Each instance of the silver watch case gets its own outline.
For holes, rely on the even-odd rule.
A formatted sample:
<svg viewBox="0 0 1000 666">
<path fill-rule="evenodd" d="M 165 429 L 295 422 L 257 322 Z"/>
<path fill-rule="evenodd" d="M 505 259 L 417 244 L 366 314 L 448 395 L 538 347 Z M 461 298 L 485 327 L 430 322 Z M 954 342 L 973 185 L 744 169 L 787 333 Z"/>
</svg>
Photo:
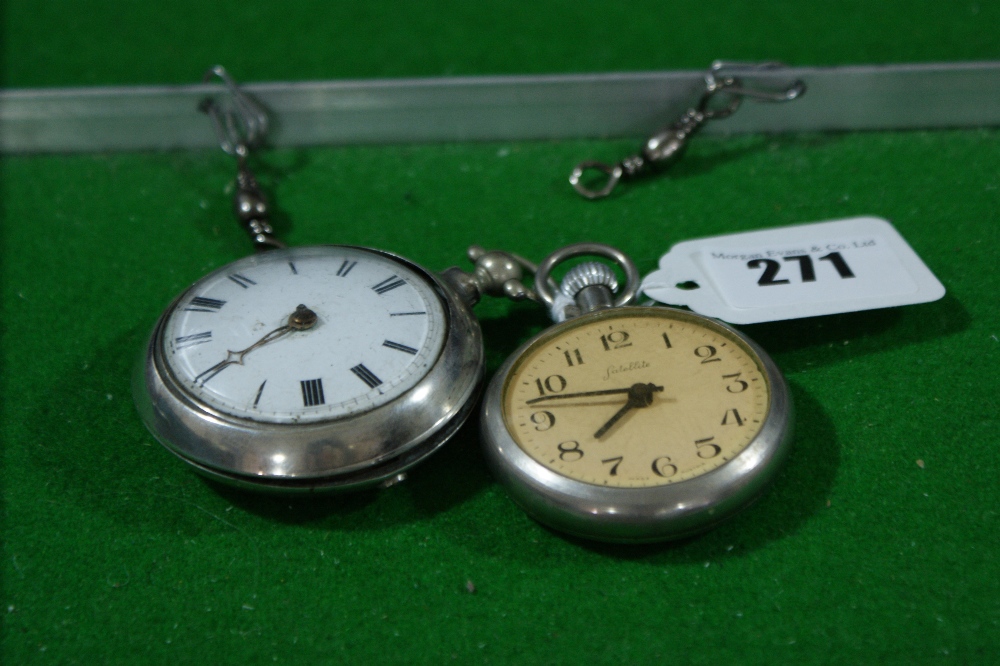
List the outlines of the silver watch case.
<svg viewBox="0 0 1000 666">
<path fill-rule="evenodd" d="M 754 342 L 738 331 L 716 320 L 680 310 L 685 317 L 702 319 L 706 325 L 720 328 L 742 340 L 759 358 L 769 383 L 771 396 L 765 423 L 757 436 L 742 452 L 720 467 L 699 477 L 663 486 L 647 488 L 610 488 L 574 480 L 550 470 L 534 460 L 519 447 L 507 430 L 502 413 L 502 400 L 507 377 L 518 358 L 539 340 L 559 336 L 565 328 L 578 325 L 579 317 L 547 329 L 524 344 L 508 358 L 489 384 L 484 397 L 480 426 L 487 462 L 495 476 L 505 485 L 512 499 L 533 518 L 548 526 L 575 536 L 599 541 L 635 543 L 664 541 L 685 537 L 708 529 L 752 503 L 774 478 L 790 448 L 794 417 L 787 383 L 772 359 Z"/>
<path fill-rule="evenodd" d="M 360 414 L 308 424 L 272 424 L 234 417 L 210 408 L 188 394 L 171 373 L 162 356 L 162 338 L 165 322 L 184 292 L 164 311 L 155 327 L 132 379 L 136 408 L 148 429 L 162 445 L 208 478 L 249 489 L 294 493 L 351 490 L 398 480 L 403 472 L 437 450 L 456 432 L 474 408 L 482 382 L 484 354 L 480 327 L 469 306 L 442 280 L 421 267 L 392 253 L 366 248 L 354 248 L 377 254 L 400 263 L 424 278 L 444 305 L 446 332 L 443 347 L 427 374 L 410 390 L 390 402 Z"/>
</svg>

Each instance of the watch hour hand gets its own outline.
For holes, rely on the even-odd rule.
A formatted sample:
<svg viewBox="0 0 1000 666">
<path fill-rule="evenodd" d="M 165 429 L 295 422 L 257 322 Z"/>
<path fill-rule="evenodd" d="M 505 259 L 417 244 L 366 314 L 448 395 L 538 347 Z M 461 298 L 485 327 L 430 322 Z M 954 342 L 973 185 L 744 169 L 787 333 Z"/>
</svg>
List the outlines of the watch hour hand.
<svg viewBox="0 0 1000 666">
<path fill-rule="evenodd" d="M 650 383 L 648 384 L 636 383 L 627 389 L 628 397 L 626 404 L 613 415 L 594 435 L 594 439 L 599 439 L 605 434 L 626 414 L 634 408 L 641 408 L 649 406 L 652 402 L 654 392 L 662 392 L 664 388 Z"/>
<path fill-rule="evenodd" d="M 626 404 L 617 412 L 594 434 L 594 438 L 598 439 L 606 433 L 627 413 L 636 406 L 631 398 L 630 398 Z"/>
<path fill-rule="evenodd" d="M 271 331 L 245 349 L 238 351 L 227 350 L 227 357 L 223 360 L 196 376 L 194 382 L 203 385 L 230 365 L 242 365 L 245 356 L 254 350 L 283 337 L 289 333 L 298 330 L 306 330 L 313 327 L 318 319 L 316 313 L 301 303 L 289 316 L 286 324 Z"/>
</svg>

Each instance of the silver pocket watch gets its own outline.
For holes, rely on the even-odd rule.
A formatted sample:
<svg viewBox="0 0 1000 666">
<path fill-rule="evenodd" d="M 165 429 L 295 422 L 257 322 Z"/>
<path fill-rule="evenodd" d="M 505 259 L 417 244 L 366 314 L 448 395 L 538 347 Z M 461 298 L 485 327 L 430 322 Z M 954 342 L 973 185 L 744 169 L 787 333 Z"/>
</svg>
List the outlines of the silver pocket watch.
<svg viewBox="0 0 1000 666">
<path fill-rule="evenodd" d="M 209 72 L 226 82 L 234 109 L 223 113 L 213 99 L 203 105 L 215 125 L 223 149 L 239 161 L 234 209 L 260 252 L 217 269 L 194 283 L 168 306 L 153 329 L 132 384 L 137 409 L 149 430 L 166 448 L 209 478 L 253 489 L 298 492 L 352 489 L 397 481 L 407 469 L 438 449 L 463 423 L 475 406 L 483 374 L 483 336 L 470 309 L 484 292 L 521 299 L 527 295 L 519 280 L 523 268 L 535 267 L 511 254 L 473 251 L 476 273 L 464 273 L 456 268 L 438 275 L 394 254 L 370 248 L 332 245 L 287 248 L 273 236 L 265 198 L 246 162 L 250 149 L 266 131 L 266 114 L 218 67 Z"/>
<path fill-rule="evenodd" d="M 634 306 L 640 276 L 631 261 L 620 252 L 603 244 L 581 244 L 557 250 L 538 266 L 534 287 L 558 323 L 522 345 L 500 368 L 485 391 L 480 424 L 487 462 L 517 504 L 541 523 L 579 537 L 616 542 L 650 542 L 678 538 L 705 530 L 751 503 L 773 479 L 788 451 L 792 426 L 792 407 L 786 382 L 769 356 L 745 335 L 714 319 L 672 308 Z M 605 263 L 591 262 L 572 267 L 556 290 L 548 275 L 557 264 L 579 255 L 597 255 L 617 263 L 627 276 L 622 290 L 614 273 Z"/>
<path fill-rule="evenodd" d="M 466 419 L 478 396 L 483 364 L 481 333 L 468 305 L 439 277 L 400 257 L 373 249 L 330 245 L 273 250 L 233 262 L 198 280 L 164 311 L 149 341 L 135 388 L 136 403 L 148 428 L 164 446 L 206 475 L 222 481 L 255 488 L 292 491 L 354 488 L 391 480 L 443 444 Z"/>
</svg>

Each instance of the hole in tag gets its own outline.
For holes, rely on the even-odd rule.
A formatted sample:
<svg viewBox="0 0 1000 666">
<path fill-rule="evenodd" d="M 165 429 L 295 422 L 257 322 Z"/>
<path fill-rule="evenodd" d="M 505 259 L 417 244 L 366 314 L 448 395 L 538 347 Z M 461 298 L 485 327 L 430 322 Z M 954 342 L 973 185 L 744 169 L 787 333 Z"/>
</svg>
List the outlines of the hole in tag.
<svg viewBox="0 0 1000 666">
<path fill-rule="evenodd" d="M 676 288 L 682 290 L 688 291 L 689 290 L 699 289 L 700 285 L 696 282 L 690 280 L 676 284 Z"/>
</svg>

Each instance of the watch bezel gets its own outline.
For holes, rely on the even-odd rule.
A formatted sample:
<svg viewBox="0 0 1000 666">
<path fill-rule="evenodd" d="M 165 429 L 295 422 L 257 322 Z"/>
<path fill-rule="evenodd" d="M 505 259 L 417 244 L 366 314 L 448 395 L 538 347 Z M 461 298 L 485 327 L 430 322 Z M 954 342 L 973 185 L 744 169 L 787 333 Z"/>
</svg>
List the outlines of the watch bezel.
<svg viewBox="0 0 1000 666">
<path fill-rule="evenodd" d="M 771 358 L 748 337 L 722 322 L 689 312 L 665 307 L 621 307 L 596 312 L 563 322 L 536 335 L 513 353 L 498 371 L 485 390 L 480 427 L 487 461 L 495 476 L 505 485 L 513 500 L 539 522 L 576 536 L 611 542 L 647 542 L 674 539 L 703 531 L 754 501 L 773 478 L 788 452 L 793 424 L 793 409 L 786 381 Z M 766 419 L 756 437 L 733 459 L 701 476 L 661 486 L 630 488 L 601 486 L 570 478 L 548 468 L 529 456 L 508 432 L 503 413 L 504 388 L 512 368 L 527 351 L 578 326 L 597 319 L 625 315 L 642 315 L 645 311 L 693 320 L 739 339 L 756 357 L 769 385 L 770 395 Z"/>
<path fill-rule="evenodd" d="M 415 385 L 387 403 L 361 412 L 311 423 L 268 423 L 228 415 L 208 406 L 191 393 L 172 375 L 163 356 L 162 336 L 167 321 L 177 302 L 190 292 L 190 286 L 162 313 L 147 343 L 132 384 L 137 408 L 148 429 L 162 445 L 206 476 L 228 483 L 258 489 L 297 492 L 359 488 L 390 480 L 435 451 L 451 437 L 472 410 L 481 385 L 484 355 L 480 328 L 468 305 L 440 279 L 414 262 L 385 251 L 356 246 L 326 245 L 272 251 L 292 254 L 311 247 L 344 248 L 369 253 L 400 263 L 426 281 L 440 300 L 444 311 L 444 344 L 425 374 Z"/>
</svg>

